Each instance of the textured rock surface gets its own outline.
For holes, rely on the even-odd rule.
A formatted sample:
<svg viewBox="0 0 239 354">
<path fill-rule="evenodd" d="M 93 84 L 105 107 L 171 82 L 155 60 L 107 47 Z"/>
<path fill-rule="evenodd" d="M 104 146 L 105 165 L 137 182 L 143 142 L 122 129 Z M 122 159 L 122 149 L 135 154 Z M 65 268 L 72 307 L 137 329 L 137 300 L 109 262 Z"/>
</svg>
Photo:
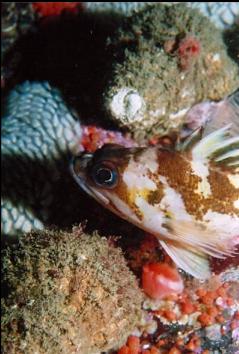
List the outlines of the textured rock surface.
<svg viewBox="0 0 239 354">
<path fill-rule="evenodd" d="M 7 234 L 14 234 L 19 231 L 29 232 L 33 228 L 41 229 L 48 222 L 53 210 L 57 208 L 55 200 L 67 191 L 62 184 L 59 191 L 57 187 L 63 176 L 68 176 L 69 161 L 75 146 L 81 135 L 80 124 L 66 106 L 58 90 L 54 89 L 47 83 L 34 83 L 26 82 L 11 92 L 6 101 L 2 121 L 2 165 L 3 169 L 2 180 L 2 233 Z"/>
<path fill-rule="evenodd" d="M 236 2 L 186 2 L 190 7 L 197 8 L 205 15 L 208 16 L 217 27 L 222 28 L 232 24 L 233 22 L 239 14 L 239 4 Z M 152 2 L 116 2 L 118 3 L 110 2 L 86 2 L 86 7 L 91 11 L 110 11 L 117 12 L 129 15 L 134 11 L 138 11 L 143 8 L 148 4 L 152 4 Z M 168 5 L 172 4 L 173 2 L 168 3 Z"/>
<path fill-rule="evenodd" d="M 112 38 L 110 43 L 115 49 L 115 61 L 109 74 L 109 83 L 104 93 L 106 110 L 119 125 L 128 127 L 132 130 L 141 129 L 145 132 L 153 130 L 165 133 L 170 129 L 178 128 L 182 122 L 187 110 L 197 103 L 207 99 L 214 100 L 220 100 L 239 86 L 238 66 L 228 57 L 226 47 L 223 41 L 221 31 L 216 29 L 210 21 L 196 10 L 193 10 L 182 4 L 169 6 L 158 4 L 149 6 L 129 17 L 118 31 L 118 36 Z M 192 54 L 188 54 L 187 50 L 192 50 Z"/>
<path fill-rule="evenodd" d="M 18 243 L 4 249 L 2 258 L 3 264 L 3 287 L 4 291 L 2 303 L 2 352 L 10 354 L 17 353 L 29 354 L 38 352 L 48 354 L 69 353 L 90 354 L 101 352 L 118 347 L 123 344 L 127 337 L 134 329 L 141 319 L 141 305 L 143 298 L 135 278 L 128 268 L 122 254 L 118 249 L 111 247 L 105 239 L 99 237 L 96 233 L 91 236 L 82 233 L 81 229 L 75 228 L 72 233 L 52 232 L 29 234 L 19 239 Z"/>
</svg>

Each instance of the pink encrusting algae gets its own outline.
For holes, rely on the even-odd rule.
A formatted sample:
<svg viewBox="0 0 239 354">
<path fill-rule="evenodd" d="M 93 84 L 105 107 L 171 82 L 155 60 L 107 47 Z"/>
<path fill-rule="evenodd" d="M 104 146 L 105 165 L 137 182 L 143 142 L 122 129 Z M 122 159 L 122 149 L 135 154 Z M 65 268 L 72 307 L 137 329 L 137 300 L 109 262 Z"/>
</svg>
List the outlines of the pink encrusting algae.
<svg viewBox="0 0 239 354">
<path fill-rule="evenodd" d="M 187 35 L 187 36 L 179 40 L 175 39 L 170 39 L 164 42 L 164 50 L 167 54 L 178 57 L 180 69 L 184 71 L 190 69 L 195 61 L 199 56 L 201 52 L 201 45 L 200 41 L 196 37 L 191 35 Z"/>
</svg>

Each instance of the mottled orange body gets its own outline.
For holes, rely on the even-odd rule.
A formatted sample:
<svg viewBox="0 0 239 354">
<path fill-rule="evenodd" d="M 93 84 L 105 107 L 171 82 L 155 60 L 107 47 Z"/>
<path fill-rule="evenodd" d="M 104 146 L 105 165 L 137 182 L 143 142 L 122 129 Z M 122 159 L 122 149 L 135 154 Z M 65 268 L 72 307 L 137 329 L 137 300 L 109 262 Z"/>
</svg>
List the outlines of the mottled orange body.
<svg viewBox="0 0 239 354">
<path fill-rule="evenodd" d="M 164 147 L 126 148 L 115 145 L 106 145 L 93 154 L 85 154 L 76 160 L 72 170 L 76 179 L 84 189 L 106 207 L 118 215 L 157 237 L 165 250 L 180 267 L 195 276 L 202 278 L 209 276 L 210 272 L 207 260 L 207 255 L 222 258 L 226 256 L 232 256 L 234 247 L 238 241 L 239 227 L 239 137 L 227 137 L 230 127 L 225 127 L 200 140 L 189 149 L 186 144 L 175 150 L 171 150 Z"/>
</svg>

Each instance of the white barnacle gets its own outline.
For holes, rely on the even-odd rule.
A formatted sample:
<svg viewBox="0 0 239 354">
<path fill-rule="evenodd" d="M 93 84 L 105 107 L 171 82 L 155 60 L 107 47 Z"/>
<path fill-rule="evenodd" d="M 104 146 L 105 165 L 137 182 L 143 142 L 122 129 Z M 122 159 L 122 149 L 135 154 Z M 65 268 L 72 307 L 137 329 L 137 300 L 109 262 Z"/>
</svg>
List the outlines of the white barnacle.
<svg viewBox="0 0 239 354">
<path fill-rule="evenodd" d="M 144 117 L 143 113 L 145 110 L 145 101 L 135 89 L 126 87 L 122 87 L 124 88 L 119 89 L 113 97 L 109 105 L 109 109 L 111 114 L 114 118 L 118 119 L 126 123 L 131 123 L 135 121 L 141 121 Z"/>
<path fill-rule="evenodd" d="M 215 62 L 220 62 L 221 58 L 219 53 L 215 53 L 212 57 L 212 61 Z"/>
</svg>

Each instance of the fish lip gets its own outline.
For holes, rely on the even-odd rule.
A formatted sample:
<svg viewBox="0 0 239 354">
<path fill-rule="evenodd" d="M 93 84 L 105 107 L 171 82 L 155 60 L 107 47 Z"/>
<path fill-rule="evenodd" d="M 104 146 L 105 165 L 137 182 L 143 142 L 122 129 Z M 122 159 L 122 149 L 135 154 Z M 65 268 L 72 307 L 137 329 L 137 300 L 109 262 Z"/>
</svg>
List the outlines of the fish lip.
<svg viewBox="0 0 239 354">
<path fill-rule="evenodd" d="M 98 201 L 100 201 L 104 204 L 107 205 L 111 202 L 108 201 L 110 200 L 105 197 L 99 192 L 87 186 L 85 180 L 82 175 L 76 174 L 74 168 L 74 161 L 75 159 L 73 158 L 70 164 L 70 171 L 74 179 L 79 186 L 89 195 L 93 198 Z"/>
</svg>

